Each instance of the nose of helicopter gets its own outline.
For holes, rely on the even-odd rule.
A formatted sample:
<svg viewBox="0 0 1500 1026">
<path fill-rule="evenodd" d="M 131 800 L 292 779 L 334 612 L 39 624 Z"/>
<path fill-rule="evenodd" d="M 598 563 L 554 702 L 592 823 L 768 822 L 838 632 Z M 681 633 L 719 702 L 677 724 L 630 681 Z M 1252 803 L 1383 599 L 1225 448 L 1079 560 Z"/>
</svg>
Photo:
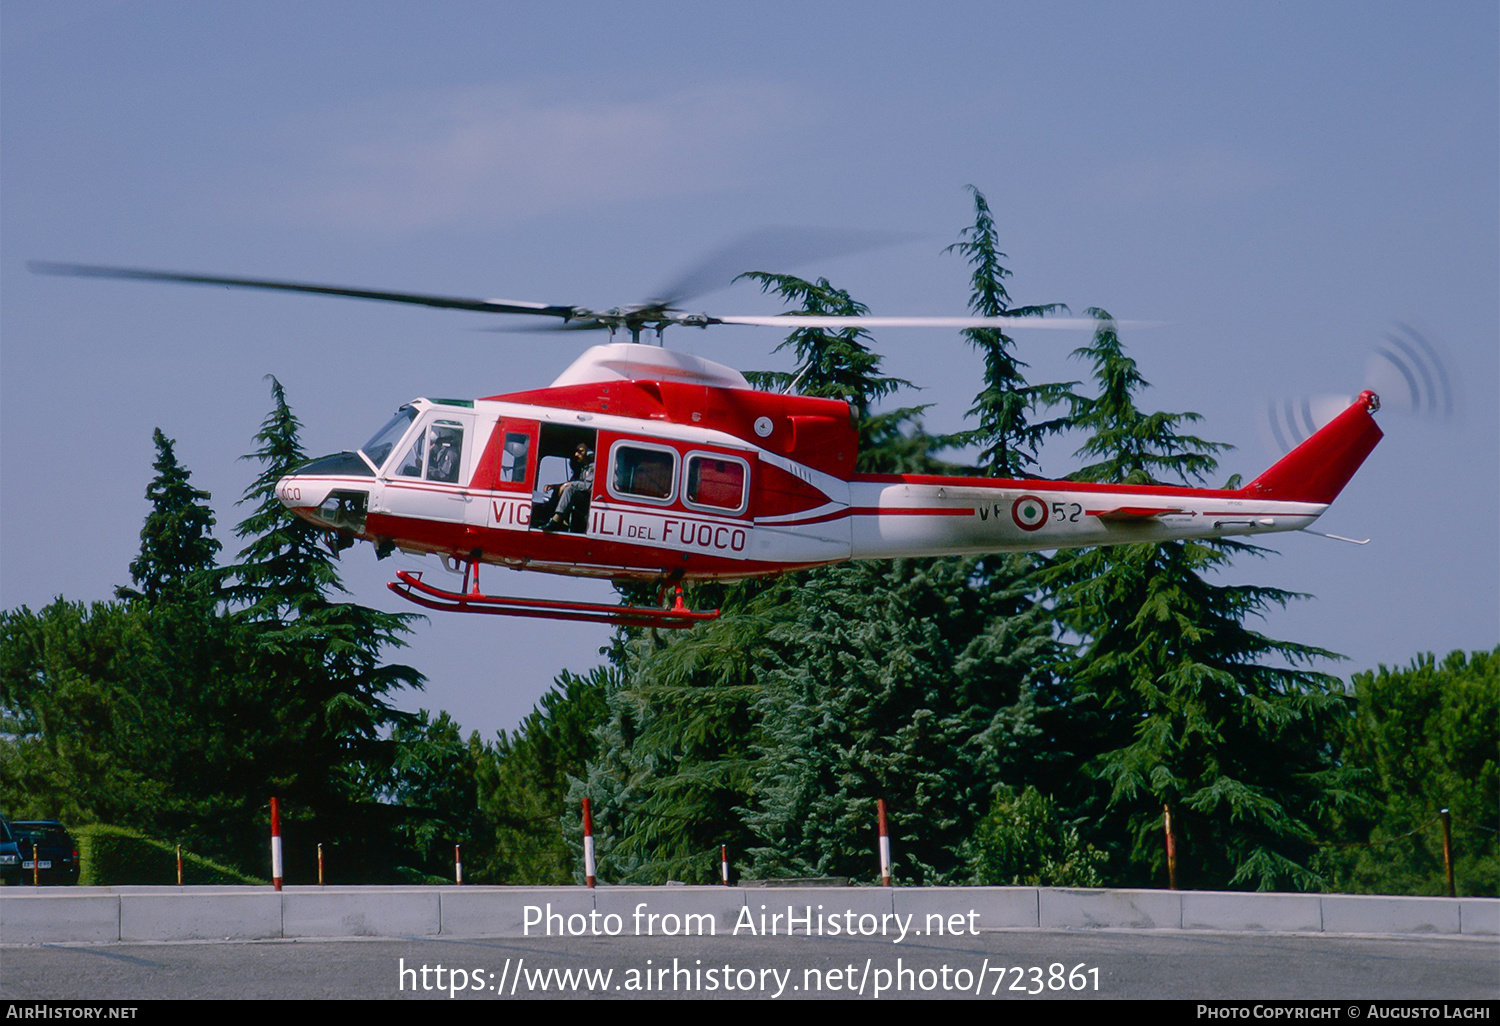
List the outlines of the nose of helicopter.
<svg viewBox="0 0 1500 1026">
<path fill-rule="evenodd" d="M 282 505 L 290 511 L 311 519 L 317 519 L 310 515 L 326 499 L 333 488 L 332 482 L 318 481 L 300 473 L 295 472 L 280 478 L 275 487 L 275 495 Z"/>
<path fill-rule="evenodd" d="M 313 461 L 282 477 L 275 487 L 276 497 L 289 511 L 319 527 L 357 534 L 364 530 L 369 498 L 368 488 L 357 487 L 359 480 L 341 480 L 330 475 L 330 460 L 346 461 L 342 455 Z"/>
<path fill-rule="evenodd" d="M 338 493 L 346 491 L 356 491 L 361 497 L 367 497 L 367 490 L 348 487 L 360 483 L 360 478 L 373 478 L 374 474 L 367 463 L 355 453 L 346 452 L 314 459 L 298 467 L 278 481 L 275 490 L 276 497 L 288 510 L 317 521 L 316 511 Z"/>
</svg>

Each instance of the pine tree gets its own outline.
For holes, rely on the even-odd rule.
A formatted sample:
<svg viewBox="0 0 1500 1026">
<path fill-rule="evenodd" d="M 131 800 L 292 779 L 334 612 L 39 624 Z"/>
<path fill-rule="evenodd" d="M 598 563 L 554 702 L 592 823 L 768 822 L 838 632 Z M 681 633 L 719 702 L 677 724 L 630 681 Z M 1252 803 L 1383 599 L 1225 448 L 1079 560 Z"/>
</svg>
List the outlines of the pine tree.
<svg viewBox="0 0 1500 1026">
<path fill-rule="evenodd" d="M 193 845 L 193 850 L 237 862 L 244 858 L 232 839 L 243 835 L 248 824 L 225 821 L 220 783 L 233 777 L 245 755 L 226 746 L 217 718 L 224 695 L 239 690 L 236 678 L 242 663 L 238 637 L 225 615 L 217 555 L 221 547 L 212 534 L 216 521 L 206 492 L 191 486 L 189 472 L 176 460 L 174 443 L 158 427 L 152 435 L 156 449 L 155 474 L 145 493 L 152 506 L 141 533 L 141 551 L 129 567 L 135 588 L 118 588 L 115 593 L 135 606 L 153 643 L 151 664 L 137 663 L 140 678 L 133 683 L 136 703 L 155 704 L 161 710 L 157 721 L 140 727 L 142 734 L 155 731 L 163 740 L 150 765 L 142 763 L 141 771 L 169 787 L 174 798 L 142 817 L 137 813 L 130 822 L 157 822 L 169 835 Z"/>
<path fill-rule="evenodd" d="M 1114 321 L 1106 311 L 1092 307 L 1086 313 L 1099 322 L 1091 344 L 1076 351 L 1074 355 L 1092 362 L 1098 395 L 1093 397 L 1074 396 L 1073 428 L 1089 434 L 1075 455 L 1092 461 L 1070 476 L 1073 480 L 1137 484 L 1201 484 L 1217 467 L 1216 456 L 1230 447 L 1178 432 L 1180 428 L 1200 420 L 1198 413 L 1146 413 L 1135 407 L 1135 395 L 1151 385 L 1139 373 L 1134 360 L 1125 355 Z"/>
<path fill-rule="evenodd" d="M 1031 694 L 1036 674 L 1050 662 L 1050 626 L 1034 606 L 1026 617 L 1014 614 L 1015 594 L 973 587 L 973 561 L 942 559 L 850 563 L 806 573 L 763 643 L 766 654 L 756 797 L 749 820 L 757 839 L 752 871 L 761 876 L 840 875 L 869 881 L 873 874 L 875 800 L 886 798 L 897 851 L 897 876 L 904 881 L 931 884 L 962 882 L 968 878 L 960 850 L 1004 781 L 1023 779 L 1034 740 Z"/>
<path fill-rule="evenodd" d="M 241 458 L 258 462 L 262 468 L 237 505 L 253 505 L 252 512 L 237 525 L 235 535 L 248 541 L 238 555 L 239 563 L 231 569 L 237 582 L 231 593 L 256 621 L 290 619 L 305 610 L 321 608 L 329 592 L 344 592 L 332 559 L 322 546 L 319 530 L 288 512 L 276 495 L 276 485 L 281 478 L 309 460 L 299 441 L 301 424 L 291 410 L 280 382 L 271 376 L 270 381 L 274 405 L 254 437 L 258 450 Z"/>
<path fill-rule="evenodd" d="M 255 506 L 235 531 L 247 542 L 231 572 L 235 583 L 228 591 L 241 606 L 237 619 L 251 640 L 257 703 L 274 717 L 258 740 L 251 724 L 242 743 L 266 745 L 259 751 L 267 785 L 280 791 L 286 821 L 294 828 L 315 819 L 324 837 L 336 837 L 347 844 L 342 859 L 352 872 L 371 876 L 389 872 L 390 833 L 401 818 L 399 810 L 374 802 L 394 758 L 389 728 L 412 717 L 396 710 L 387 699 L 402 687 L 421 688 L 422 676 L 412 667 L 382 662 L 385 649 L 402 647 L 415 614 L 393 614 L 352 603 L 331 601 L 329 596 L 344 591 L 330 552 L 321 545 L 319 530 L 287 511 L 275 495 L 277 481 L 307 459 L 299 441 L 300 424 L 288 405 L 281 383 L 271 378 L 274 406 L 255 438 L 260 446 L 251 456 L 262 468 L 240 503 Z"/>
<path fill-rule="evenodd" d="M 1070 425 L 1067 417 L 1038 419 L 1050 409 L 1070 401 L 1076 381 L 1032 385 L 1025 379 L 1026 364 L 1015 355 L 1013 339 L 998 328 L 973 328 L 963 331 L 968 343 L 983 354 L 985 383 L 967 414 L 977 425 L 944 439 L 950 447 L 979 447 L 978 472 L 983 475 L 1009 479 L 1022 478 L 1036 471 L 1042 442 Z M 1052 669 L 1058 657 L 1045 604 L 1050 601 L 1039 573 L 1045 561 L 1031 553 L 989 555 L 972 561 L 971 587 L 990 596 L 986 634 L 1028 654 L 1033 661 L 1025 685 L 1029 729 L 1035 731 L 1065 703 L 1054 684 Z M 1067 308 L 1060 303 L 1014 307 L 1004 281 L 1012 276 L 1000 247 L 995 221 L 985 196 L 971 184 L 975 219 L 945 251 L 965 256 L 970 269 L 969 312 L 982 317 L 1036 317 Z M 993 785 L 992 805 L 999 808 L 1018 788 L 1035 783 L 1052 791 L 1060 752 L 1035 737 L 1021 752 L 1015 753 Z M 964 846 L 971 852 L 988 843 L 985 822 L 975 817 L 975 832 Z M 1022 856 L 1037 865 L 1045 863 L 1049 853 L 1037 851 Z"/>
<path fill-rule="evenodd" d="M 963 332 L 971 345 L 982 353 L 985 362 L 984 385 L 968 415 L 977 418 L 978 426 L 951 437 L 950 443 L 958 447 L 982 446 L 979 464 L 984 475 L 1019 479 L 1037 465 L 1038 452 L 1044 439 L 1068 427 L 1067 419 L 1034 420 L 1035 413 L 1067 401 L 1076 382 L 1028 385 L 1023 374 L 1026 365 L 1013 354 L 1014 341 L 999 328 L 970 328 Z M 1032 317 L 1067 309 L 1060 303 L 1014 307 L 1003 281 L 1013 275 L 1002 263 L 1007 255 L 999 250 L 997 227 L 984 195 L 971 185 L 975 209 L 975 223 L 961 231 L 961 240 L 944 250 L 965 256 L 972 270 L 969 311 L 978 317 Z"/>
<path fill-rule="evenodd" d="M 1069 707 L 1052 743 L 1077 755 L 1083 792 L 1072 796 L 1094 825 L 1090 839 L 1116 853 L 1107 874 L 1115 884 L 1164 884 L 1163 807 L 1171 811 L 1185 887 L 1316 887 L 1320 882 L 1309 866 L 1315 829 L 1340 786 L 1324 739 L 1345 702 L 1338 679 L 1299 667 L 1333 655 L 1318 648 L 1270 639 L 1246 627 L 1244 620 L 1299 597 L 1279 589 L 1213 583 L 1235 557 L 1264 551 L 1241 542 L 1192 540 L 1079 550 L 1060 555 L 1050 575 L 1058 589 L 1058 617 L 1083 642 L 1079 656 L 1064 668 Z M 1109 315 L 1092 310 L 1101 320 L 1091 345 L 1077 352 L 1091 362 L 1099 396 L 1079 399 L 1074 419 L 1089 438 L 1078 453 L 1092 460 L 1076 477 L 1142 484 L 1196 484 L 1215 470 L 1214 454 L 1224 447 L 1178 431 L 1197 415 L 1142 412 L 1134 396 L 1147 385 L 1123 349 Z"/>
<path fill-rule="evenodd" d="M 760 657 L 768 624 L 780 618 L 781 601 L 792 589 L 791 581 L 750 581 L 739 585 L 696 588 L 695 602 L 714 590 L 723 615 L 713 622 L 667 636 L 654 631 L 638 631 L 621 638 L 612 655 L 620 671 L 603 694 L 607 715 L 599 733 L 600 749 L 573 798 L 591 797 L 600 845 L 600 876 L 613 882 L 660 883 L 670 878 L 695 883 L 715 883 L 719 845 L 742 854 L 753 840 L 741 810 L 752 795 L 757 700 L 760 695 Z"/>
<path fill-rule="evenodd" d="M 152 507 L 141 532 L 142 549 L 130 566 L 131 578 L 138 590 L 116 589 L 120 597 L 141 597 L 152 603 L 168 597 L 180 597 L 190 583 L 205 584 L 215 567 L 215 560 L 221 545 L 212 535 L 216 521 L 212 510 L 207 504 L 211 495 L 190 485 L 190 474 L 176 459 L 173 442 L 157 427 L 152 435 L 157 455 L 154 464 L 156 475 L 148 486 L 146 496 Z"/>
<path fill-rule="evenodd" d="M 577 803 L 572 784 L 584 778 L 599 746 L 598 733 L 607 716 L 606 695 L 618 683 L 618 671 L 605 665 L 582 675 L 564 671 L 516 730 L 500 732 L 495 743 L 486 745 L 471 736 L 470 747 L 477 774 L 479 807 L 486 825 L 479 859 L 468 860 L 480 882 L 516 885 L 561 885 L 573 882 L 581 861 L 573 848 L 579 846 Z"/>
<path fill-rule="evenodd" d="M 455 845 L 461 845 L 467 880 L 478 880 L 471 870 L 486 859 L 485 821 L 480 812 L 478 793 L 480 746 L 476 732 L 466 745 L 457 723 L 444 711 L 434 717 L 424 708 L 415 717 L 395 722 L 391 732 L 395 758 L 387 776 L 370 780 L 370 790 L 386 801 L 401 806 L 406 816 L 395 832 L 402 842 L 398 856 L 406 859 L 396 872 L 413 882 L 440 883 L 453 879 Z"/>
</svg>

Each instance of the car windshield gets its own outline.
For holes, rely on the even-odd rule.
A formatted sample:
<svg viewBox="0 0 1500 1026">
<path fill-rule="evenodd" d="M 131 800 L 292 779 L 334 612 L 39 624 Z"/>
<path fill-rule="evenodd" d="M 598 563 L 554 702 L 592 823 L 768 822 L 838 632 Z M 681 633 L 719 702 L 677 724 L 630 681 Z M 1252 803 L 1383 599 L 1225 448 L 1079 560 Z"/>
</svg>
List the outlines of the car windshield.
<svg viewBox="0 0 1500 1026">
<path fill-rule="evenodd" d="M 367 442 L 360 450 L 375 467 L 379 468 L 389 456 L 392 450 L 406 432 L 410 425 L 417 415 L 417 411 L 411 406 L 402 406 L 388 423 Z"/>
<path fill-rule="evenodd" d="M 43 844 L 60 846 L 65 844 L 65 832 L 59 827 L 46 825 L 14 824 L 13 829 L 16 838 L 21 840 L 32 841 Z"/>
</svg>

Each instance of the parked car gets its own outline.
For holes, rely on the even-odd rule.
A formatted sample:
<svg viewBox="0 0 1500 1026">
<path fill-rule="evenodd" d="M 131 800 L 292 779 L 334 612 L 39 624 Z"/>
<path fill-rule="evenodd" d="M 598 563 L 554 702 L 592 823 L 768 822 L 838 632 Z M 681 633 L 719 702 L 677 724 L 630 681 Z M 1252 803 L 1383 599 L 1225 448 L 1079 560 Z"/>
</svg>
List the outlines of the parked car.
<svg viewBox="0 0 1500 1026">
<path fill-rule="evenodd" d="M 20 883 L 20 852 L 7 821 L 0 816 L 0 885 Z"/>
<path fill-rule="evenodd" d="M 33 880 L 33 858 L 39 862 L 38 880 L 44 884 L 77 884 L 79 875 L 79 857 L 74 841 L 60 822 L 54 820 L 12 821 L 10 827 L 20 854 L 20 881 L 24 884 Z"/>
</svg>

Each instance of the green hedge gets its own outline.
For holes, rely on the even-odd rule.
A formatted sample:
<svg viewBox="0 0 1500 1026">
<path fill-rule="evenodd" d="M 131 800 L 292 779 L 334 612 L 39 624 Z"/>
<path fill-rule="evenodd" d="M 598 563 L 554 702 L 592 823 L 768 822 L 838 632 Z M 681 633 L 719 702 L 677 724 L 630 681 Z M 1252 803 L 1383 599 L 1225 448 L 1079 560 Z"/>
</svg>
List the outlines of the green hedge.
<svg viewBox="0 0 1500 1026">
<path fill-rule="evenodd" d="M 79 883 L 83 885 L 176 885 L 176 846 L 153 839 L 131 830 L 104 825 L 92 825 L 74 829 L 72 833 L 78 846 L 81 865 Z M 185 851 L 183 855 L 183 884 L 225 884 L 264 885 L 269 881 L 248 876 L 238 871 Z"/>
</svg>

